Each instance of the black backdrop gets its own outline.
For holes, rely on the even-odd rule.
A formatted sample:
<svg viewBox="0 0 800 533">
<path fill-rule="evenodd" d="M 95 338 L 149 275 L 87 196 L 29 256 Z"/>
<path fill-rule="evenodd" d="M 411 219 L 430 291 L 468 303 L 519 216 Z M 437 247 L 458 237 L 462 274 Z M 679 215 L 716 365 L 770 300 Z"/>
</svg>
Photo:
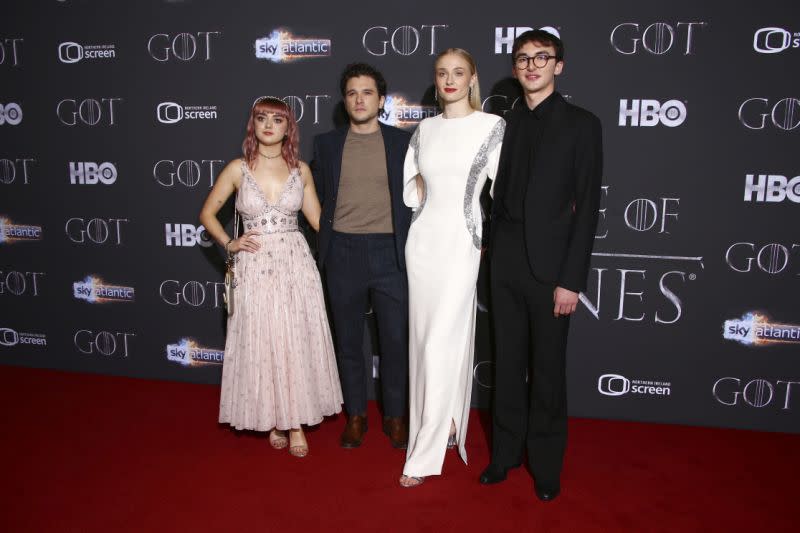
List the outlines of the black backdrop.
<svg viewBox="0 0 800 533">
<path fill-rule="evenodd" d="M 393 120 L 408 129 L 431 112 L 432 56 L 446 47 L 460 46 L 476 56 L 486 111 L 503 114 L 516 102 L 517 89 L 509 79 L 511 37 L 526 28 L 549 26 L 559 32 L 566 44 L 565 68 L 557 88 L 575 103 L 593 111 L 603 121 L 605 150 L 604 192 L 591 275 L 571 330 L 568 362 L 570 415 L 799 432 L 800 403 L 800 312 L 796 303 L 800 272 L 798 136 L 800 132 L 800 8 L 768 0 L 735 8 L 727 1 L 666 3 L 565 1 L 550 5 L 500 1 L 456 8 L 441 2 L 353 5 L 314 0 L 303 3 L 180 1 L 125 2 L 20 0 L 5 3 L 0 33 L 0 363 L 208 383 L 218 383 L 224 344 L 220 249 L 209 245 L 196 216 L 223 163 L 237 157 L 252 99 L 265 93 L 286 99 L 300 121 L 303 156 L 309 158 L 311 138 L 342 120 L 337 76 L 348 61 L 368 61 L 381 69 L 388 80 Z M 492 371 L 486 295 L 481 283 L 474 404 L 488 404 Z M 381 351 L 365 338 L 365 365 Z"/>
</svg>

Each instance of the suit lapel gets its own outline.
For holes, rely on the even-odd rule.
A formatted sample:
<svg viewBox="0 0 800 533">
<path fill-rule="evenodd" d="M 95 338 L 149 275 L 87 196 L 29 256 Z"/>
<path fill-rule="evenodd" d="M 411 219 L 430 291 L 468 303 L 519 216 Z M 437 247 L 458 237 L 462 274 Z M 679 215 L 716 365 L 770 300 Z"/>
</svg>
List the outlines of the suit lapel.
<svg viewBox="0 0 800 533">
<path fill-rule="evenodd" d="M 388 182 L 388 186 L 390 194 L 390 200 L 393 201 L 397 196 L 398 192 L 397 188 L 399 184 L 397 178 L 393 176 L 393 163 L 394 147 L 392 133 L 387 126 L 379 122 L 381 130 L 385 152 L 386 166 Z"/>
<path fill-rule="evenodd" d="M 338 192 L 342 163 L 344 146 L 349 129 L 349 125 L 344 127 L 337 129 L 334 138 L 334 150 L 332 184 L 333 189 L 331 197 L 334 198 L 337 196 Z"/>
</svg>

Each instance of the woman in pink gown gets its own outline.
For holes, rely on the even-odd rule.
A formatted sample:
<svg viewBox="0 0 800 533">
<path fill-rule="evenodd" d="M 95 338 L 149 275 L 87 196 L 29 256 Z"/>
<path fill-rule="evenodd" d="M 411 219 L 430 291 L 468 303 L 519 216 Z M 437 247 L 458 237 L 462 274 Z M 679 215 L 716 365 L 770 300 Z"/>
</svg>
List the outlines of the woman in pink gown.
<svg viewBox="0 0 800 533">
<path fill-rule="evenodd" d="M 275 449 L 289 447 L 290 454 L 301 457 L 308 453 L 308 445 L 301 425 L 319 424 L 323 418 L 341 411 L 342 396 L 319 273 L 304 236 L 298 229 L 297 213 L 301 210 L 313 228 L 318 229 L 320 207 L 309 168 L 298 156 L 298 129 L 292 112 L 282 100 L 271 97 L 261 97 L 253 104 L 243 145 L 244 157 L 230 162 L 220 174 L 201 211 L 200 220 L 207 232 L 235 258 L 235 310 L 228 318 L 221 388 L 219 421 L 240 429 L 270 431 L 269 441 Z M 232 239 L 217 218 L 219 210 L 234 192 L 236 196 L 235 207 L 241 216 L 243 233 L 238 239 Z"/>
</svg>

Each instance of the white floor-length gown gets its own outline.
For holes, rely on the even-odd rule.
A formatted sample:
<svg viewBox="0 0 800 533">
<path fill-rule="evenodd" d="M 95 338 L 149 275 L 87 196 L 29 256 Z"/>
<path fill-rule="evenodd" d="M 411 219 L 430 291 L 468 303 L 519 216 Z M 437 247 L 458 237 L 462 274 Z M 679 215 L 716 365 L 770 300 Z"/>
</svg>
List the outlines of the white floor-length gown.
<svg viewBox="0 0 800 533">
<path fill-rule="evenodd" d="M 408 476 L 439 475 L 441 471 L 452 420 L 456 427 L 459 454 L 466 464 L 465 441 L 471 397 L 476 305 L 476 284 L 479 267 L 482 224 L 479 197 L 487 177 L 495 177 L 505 123 L 499 116 L 476 111 L 464 117 L 447 119 L 441 115 L 423 120 L 413 135 L 406 157 L 404 171 L 404 203 L 415 209 L 405 249 L 409 289 L 409 324 L 410 404 L 409 439 L 404 474 Z M 415 178 L 418 173 L 424 180 L 424 199 L 420 203 Z"/>
</svg>

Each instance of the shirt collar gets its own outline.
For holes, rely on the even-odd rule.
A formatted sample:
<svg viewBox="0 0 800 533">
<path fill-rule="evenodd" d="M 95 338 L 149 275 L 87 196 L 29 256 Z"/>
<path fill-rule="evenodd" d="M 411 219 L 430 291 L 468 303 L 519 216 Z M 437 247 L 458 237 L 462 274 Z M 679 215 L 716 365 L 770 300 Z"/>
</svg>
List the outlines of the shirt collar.
<svg viewBox="0 0 800 533">
<path fill-rule="evenodd" d="M 541 119 L 547 116 L 552 108 L 556 93 L 555 91 L 546 98 L 541 102 L 532 110 L 528 109 L 528 113 L 537 119 Z"/>
</svg>

